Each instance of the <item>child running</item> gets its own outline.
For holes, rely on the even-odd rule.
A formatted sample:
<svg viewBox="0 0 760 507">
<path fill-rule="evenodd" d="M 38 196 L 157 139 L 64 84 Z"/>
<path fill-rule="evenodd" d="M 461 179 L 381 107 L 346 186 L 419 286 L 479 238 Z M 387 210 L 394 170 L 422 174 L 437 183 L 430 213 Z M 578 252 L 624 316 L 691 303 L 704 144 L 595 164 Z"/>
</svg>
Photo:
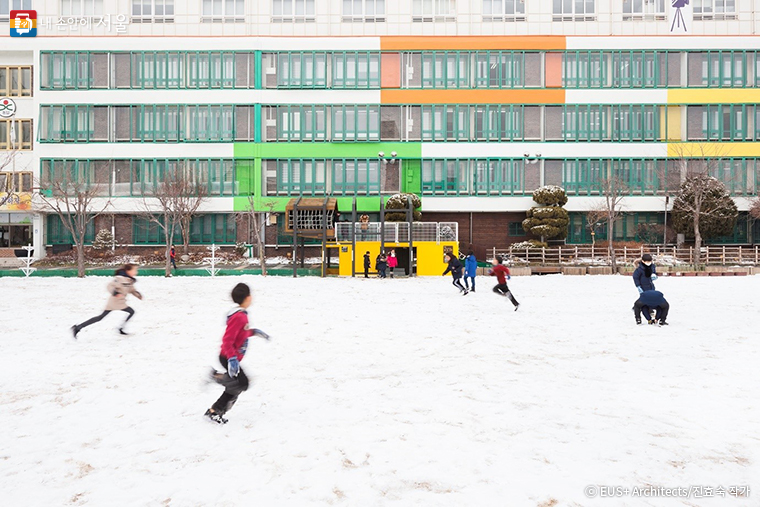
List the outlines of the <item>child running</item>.
<svg viewBox="0 0 760 507">
<path fill-rule="evenodd" d="M 459 289 L 461 294 L 466 296 L 469 292 L 461 283 L 462 273 L 462 263 L 451 253 L 445 253 L 445 260 L 447 263 L 447 269 L 444 271 L 443 276 L 451 272 L 453 280 L 452 284 Z"/>
<path fill-rule="evenodd" d="M 516 300 L 507 285 L 507 280 L 511 279 L 510 273 L 508 268 L 502 264 L 503 260 L 499 257 L 492 259 L 493 268 L 489 271 L 489 275 L 497 277 L 498 284 L 493 288 L 493 292 L 505 297 L 509 298 L 514 306 L 516 312 L 520 305 Z"/>
<path fill-rule="evenodd" d="M 226 329 L 223 337 L 219 359 L 226 372 L 211 371 L 211 380 L 225 387 L 225 391 L 204 415 L 217 424 L 225 424 L 229 421 L 223 417 L 232 407 L 241 393 L 247 390 L 250 381 L 240 366 L 248 346 L 248 341 L 251 336 L 258 336 L 268 340 L 270 336 L 258 329 L 250 329 L 247 311 L 252 302 L 251 292 L 249 286 L 243 283 L 239 283 L 232 290 L 232 299 L 238 306 L 228 315 Z"/>
<path fill-rule="evenodd" d="M 125 321 L 119 329 L 120 335 L 128 335 L 124 328 L 129 320 L 133 317 L 135 312 L 126 302 L 126 295 L 131 294 L 141 300 L 143 299 L 142 294 L 136 290 L 134 286 L 138 272 L 137 266 L 133 264 L 125 264 L 122 268 L 118 269 L 115 273 L 114 279 L 110 282 L 107 289 L 110 294 L 106 307 L 102 314 L 92 318 L 81 324 L 74 325 L 71 329 L 75 339 L 81 330 L 90 325 L 99 322 L 104 318 L 112 311 L 125 311 L 128 315 Z"/>
</svg>

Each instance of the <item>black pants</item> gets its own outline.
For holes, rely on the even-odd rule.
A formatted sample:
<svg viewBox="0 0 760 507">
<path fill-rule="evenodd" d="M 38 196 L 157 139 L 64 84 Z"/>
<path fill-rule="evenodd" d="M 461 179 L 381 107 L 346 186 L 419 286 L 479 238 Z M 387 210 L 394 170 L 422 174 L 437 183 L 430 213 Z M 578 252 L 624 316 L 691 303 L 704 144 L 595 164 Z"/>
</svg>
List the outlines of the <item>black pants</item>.
<svg viewBox="0 0 760 507">
<path fill-rule="evenodd" d="M 236 378 L 231 377 L 226 372 L 217 382 L 225 387 L 225 391 L 212 406 L 213 411 L 222 415 L 229 411 L 235 403 L 240 394 L 248 389 L 249 385 L 249 379 L 241 368 Z M 220 354 L 219 359 L 226 371 L 228 367 L 228 359 Z"/>
<path fill-rule="evenodd" d="M 519 305 L 518 303 L 509 289 L 506 283 L 502 284 L 498 284 L 493 288 L 493 292 L 501 296 L 509 298 L 512 303 L 515 307 Z"/>
<path fill-rule="evenodd" d="M 369 268 L 369 266 L 365 266 L 364 269 L 364 277 L 367 278 L 368 278 Z"/>
<path fill-rule="evenodd" d="M 463 286 L 461 282 L 461 278 L 454 277 L 453 280 L 452 284 L 458 288 L 459 288 L 460 291 L 464 291 L 466 290 L 464 286 Z"/>
<path fill-rule="evenodd" d="M 645 317 L 647 321 L 651 319 L 651 309 L 647 306 L 642 304 L 638 301 L 636 301 L 633 308 L 637 322 L 641 319 L 641 315 L 643 311 Z M 669 312 L 669 304 L 666 302 L 661 305 L 654 308 L 655 312 L 654 320 L 660 320 L 665 321 Z"/>
<path fill-rule="evenodd" d="M 109 314 L 112 310 L 104 310 L 103 313 L 86 321 L 83 323 L 76 326 L 77 330 L 80 330 L 92 324 L 99 322 Z M 121 310 L 129 314 L 128 315 L 122 327 L 134 316 L 135 312 L 131 307 L 127 307 Z"/>
<path fill-rule="evenodd" d="M 177 269 L 176 262 L 175 263 L 175 258 L 173 257 L 171 257 L 171 263 L 174 269 Z"/>
</svg>

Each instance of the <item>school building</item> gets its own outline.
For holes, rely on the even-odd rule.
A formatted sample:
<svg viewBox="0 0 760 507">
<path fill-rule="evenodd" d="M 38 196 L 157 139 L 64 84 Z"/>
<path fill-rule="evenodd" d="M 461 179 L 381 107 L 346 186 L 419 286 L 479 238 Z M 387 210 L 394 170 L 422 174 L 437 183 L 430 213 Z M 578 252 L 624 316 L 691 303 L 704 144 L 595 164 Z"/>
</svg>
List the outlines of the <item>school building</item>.
<svg viewBox="0 0 760 507">
<path fill-rule="evenodd" d="M 37 257 L 47 248 L 72 242 L 57 216 L 37 209 L 31 196 L 56 181 L 86 181 L 113 203 L 87 233 L 90 241 L 99 229 L 115 229 L 118 244 L 147 248 L 162 243 L 161 232 L 138 214 L 144 196 L 153 193 L 168 170 L 182 170 L 206 187 L 209 198 L 191 225 L 191 244 L 229 244 L 248 240 L 248 227 L 236 224 L 232 213 L 246 209 L 251 196 L 259 209 L 283 213 L 292 198 L 337 198 L 340 222 L 350 219 L 352 205 L 378 222 L 381 198 L 401 191 L 421 195 L 423 221 L 458 224 L 460 249 L 473 244 L 479 252 L 526 239 L 521 224 L 535 188 L 548 184 L 562 185 L 568 192 L 571 224 L 567 243 L 591 242 L 584 214 L 600 200 L 599 180 L 611 174 L 627 181 L 626 216 L 614 229 L 617 240 L 662 241 L 653 227 L 666 221 L 667 198 L 678 188 L 686 165 L 709 157 L 712 174 L 728 186 L 741 212 L 734 234 L 711 242 L 748 245 L 760 241 L 760 228 L 746 213 L 757 192 L 760 152 L 760 0 L 691 0 L 690 5 L 656 0 L 0 0 L 0 97 L 13 101 L 13 111 L 0 114 L 0 182 L 13 180 L 17 194 L 0 208 L 0 250 L 34 244 Z M 10 9 L 36 9 L 36 37 L 10 37 Z M 287 250 L 292 242 L 282 218 L 266 227 L 266 244 Z"/>
</svg>

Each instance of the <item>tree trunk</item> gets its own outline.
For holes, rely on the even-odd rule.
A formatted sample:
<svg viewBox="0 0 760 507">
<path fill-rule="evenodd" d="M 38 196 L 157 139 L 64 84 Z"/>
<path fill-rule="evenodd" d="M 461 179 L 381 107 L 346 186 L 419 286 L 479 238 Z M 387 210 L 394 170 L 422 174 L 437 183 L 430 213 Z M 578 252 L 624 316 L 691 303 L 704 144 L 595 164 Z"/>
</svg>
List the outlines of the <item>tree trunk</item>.
<svg viewBox="0 0 760 507">
<path fill-rule="evenodd" d="M 610 257 L 613 274 L 617 272 L 616 258 L 614 249 L 613 240 L 614 227 L 614 223 L 611 217 L 608 220 L 607 235 L 608 233 L 608 253 Z"/>
<path fill-rule="evenodd" d="M 77 268 L 78 274 L 76 275 L 80 278 L 85 278 L 85 265 L 84 244 L 83 237 L 77 245 Z"/>
<path fill-rule="evenodd" d="M 266 264 L 265 263 L 266 259 L 265 244 L 264 245 L 262 230 L 264 226 L 263 214 L 253 215 L 253 222 L 255 238 L 262 272 L 262 276 L 267 276 Z"/>
<path fill-rule="evenodd" d="M 701 264 L 701 249 L 702 239 L 699 227 L 699 213 L 695 213 L 694 222 L 695 244 L 695 265 L 698 266 Z"/>
<path fill-rule="evenodd" d="M 165 277 L 171 277 L 171 245 L 172 239 L 174 235 L 174 226 L 173 224 L 170 226 L 166 226 L 164 230 L 166 243 L 165 248 Z"/>
</svg>

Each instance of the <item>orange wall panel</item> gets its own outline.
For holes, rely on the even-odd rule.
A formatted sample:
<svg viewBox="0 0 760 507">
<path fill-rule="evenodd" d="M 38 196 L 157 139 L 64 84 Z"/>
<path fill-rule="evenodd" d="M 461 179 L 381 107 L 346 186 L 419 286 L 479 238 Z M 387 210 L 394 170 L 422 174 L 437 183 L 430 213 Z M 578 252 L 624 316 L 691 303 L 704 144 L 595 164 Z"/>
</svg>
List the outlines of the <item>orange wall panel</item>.
<svg viewBox="0 0 760 507">
<path fill-rule="evenodd" d="M 400 90 L 381 90 L 381 104 L 497 104 L 501 103 L 508 104 L 561 104 L 565 102 L 565 93 L 563 89 L 558 90 L 534 89 L 451 89 L 437 90 L 429 89 L 417 90 L 404 89 Z"/>
<path fill-rule="evenodd" d="M 401 70 L 400 53 L 382 53 L 381 58 L 381 88 L 401 88 Z"/>
<path fill-rule="evenodd" d="M 566 38 L 562 36 L 381 36 L 381 50 L 560 50 L 566 48 Z"/>
<path fill-rule="evenodd" d="M 562 53 L 546 53 L 545 58 L 545 86 L 548 88 L 558 88 L 562 86 Z"/>
</svg>

